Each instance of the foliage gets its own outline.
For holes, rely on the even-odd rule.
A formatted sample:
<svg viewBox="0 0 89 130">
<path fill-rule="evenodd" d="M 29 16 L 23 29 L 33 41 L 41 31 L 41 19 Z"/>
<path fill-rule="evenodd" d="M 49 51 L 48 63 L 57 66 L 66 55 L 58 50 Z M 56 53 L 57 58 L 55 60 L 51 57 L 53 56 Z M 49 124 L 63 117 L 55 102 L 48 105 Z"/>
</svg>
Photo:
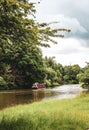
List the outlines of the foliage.
<svg viewBox="0 0 89 130">
<path fill-rule="evenodd" d="M 3 77 L 0 76 L 0 89 L 8 89 L 7 83 L 6 82 L 3 78 Z"/>
<path fill-rule="evenodd" d="M 77 65 L 63 66 L 55 61 L 55 57 L 47 57 L 43 58 L 42 53 L 40 46 L 49 47 L 51 42 L 56 43 L 53 38 L 56 37 L 64 37 L 63 31 L 70 32 L 70 30 L 69 29 L 59 28 L 56 29 L 51 27 L 50 25 L 55 23 L 56 22 L 48 23 L 38 23 L 35 18 L 36 9 L 35 8 L 35 4 L 37 4 L 27 0 L 1 0 L 0 3 L 0 76 L 3 78 L 0 84 L 2 84 L 6 86 L 10 89 L 17 88 L 31 88 L 32 84 L 35 82 L 45 82 L 46 86 L 50 87 L 59 85 L 64 84 L 72 84 L 82 82 L 85 84 L 88 84 L 88 75 L 87 68 L 85 68 L 86 72 L 86 73 Z M 81 75 L 77 77 L 78 73 L 79 74 Z M 58 33 L 61 32 L 62 34 Z M 78 78 L 81 77 L 83 78 Z"/>
<path fill-rule="evenodd" d="M 12 87 L 18 86 L 21 87 L 31 87 L 32 83 L 35 82 L 39 81 L 42 82 L 44 81 L 45 73 L 45 69 L 44 65 L 41 51 L 39 47 L 39 46 L 43 46 L 46 47 L 51 46 L 47 43 L 50 41 L 55 43 L 57 42 L 53 40 L 53 37 L 63 37 L 63 35 L 61 35 L 57 32 L 61 31 L 65 31 L 69 32 L 71 30 L 63 29 L 52 29 L 49 25 L 53 23 L 38 23 L 35 19 L 35 14 L 36 10 L 35 7 L 35 3 L 30 2 L 32 1 L 24 0 L 1 0 L 0 3 L 0 67 L 1 65 L 0 71 L 0 75 L 2 75 L 2 77 L 5 77 L 6 81 L 9 86 L 13 85 Z M 6 72 L 6 69 L 7 71 L 9 66 L 10 72 Z"/>
<path fill-rule="evenodd" d="M 45 57 L 44 61 L 45 67 L 45 77 L 44 82 L 45 80 L 46 84 L 48 87 L 57 86 L 61 84 L 62 84 L 62 70 L 63 68 L 61 64 L 55 62 L 57 61 L 53 60 L 56 58 L 52 57 L 48 57 L 50 58 Z"/>
<path fill-rule="evenodd" d="M 64 74 L 63 79 L 64 77 L 64 83 L 67 84 L 78 84 L 79 82 L 77 77 L 77 73 L 78 74 L 82 71 L 79 65 L 75 64 L 77 65 L 73 65 L 65 66 L 64 69 Z"/>
<path fill-rule="evenodd" d="M 89 66 L 87 66 L 86 68 L 85 66 L 85 71 L 81 73 L 78 74 L 78 78 L 80 83 L 83 88 L 87 88 L 89 91 Z"/>
</svg>

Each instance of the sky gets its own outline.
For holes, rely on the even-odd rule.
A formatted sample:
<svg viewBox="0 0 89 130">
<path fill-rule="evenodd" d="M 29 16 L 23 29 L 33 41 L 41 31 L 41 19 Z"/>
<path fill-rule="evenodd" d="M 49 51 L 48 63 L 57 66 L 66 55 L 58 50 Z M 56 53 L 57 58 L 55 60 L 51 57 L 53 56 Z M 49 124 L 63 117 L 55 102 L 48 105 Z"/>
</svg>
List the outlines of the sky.
<svg viewBox="0 0 89 130">
<path fill-rule="evenodd" d="M 86 66 L 86 62 L 89 62 L 89 0 L 40 0 L 40 4 L 36 5 L 36 11 L 37 9 L 36 18 L 38 22 L 49 22 L 56 21 L 60 22 L 51 26 L 54 28 L 62 28 L 71 29 L 71 32 L 69 33 L 66 32 L 64 38 L 55 38 L 55 39 L 58 43 L 57 45 L 50 43 L 49 43 L 51 47 L 49 48 L 42 48 L 43 54 L 43 56 L 51 56 L 49 57 L 55 56 L 55 60 L 59 63 L 63 65 L 69 65 L 78 64 L 82 67 Z M 36 0 L 35 0 L 33 1 L 38 1 Z"/>
</svg>

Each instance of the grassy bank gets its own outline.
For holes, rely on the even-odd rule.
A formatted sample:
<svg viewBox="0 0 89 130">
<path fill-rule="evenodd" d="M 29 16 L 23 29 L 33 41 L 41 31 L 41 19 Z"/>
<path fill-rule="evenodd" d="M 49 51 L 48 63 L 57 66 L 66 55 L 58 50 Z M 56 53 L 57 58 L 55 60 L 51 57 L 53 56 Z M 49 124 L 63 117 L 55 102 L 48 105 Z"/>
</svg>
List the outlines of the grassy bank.
<svg viewBox="0 0 89 130">
<path fill-rule="evenodd" d="M 89 96 L 84 96 L 86 97 L 80 97 L 73 99 L 67 99 L 52 101 L 35 103 L 27 105 L 21 106 L 22 105 L 15 107 L 6 109 L 2 111 L 0 111 L 0 130 L 87 130 L 88 127 L 89 129 Z"/>
</svg>

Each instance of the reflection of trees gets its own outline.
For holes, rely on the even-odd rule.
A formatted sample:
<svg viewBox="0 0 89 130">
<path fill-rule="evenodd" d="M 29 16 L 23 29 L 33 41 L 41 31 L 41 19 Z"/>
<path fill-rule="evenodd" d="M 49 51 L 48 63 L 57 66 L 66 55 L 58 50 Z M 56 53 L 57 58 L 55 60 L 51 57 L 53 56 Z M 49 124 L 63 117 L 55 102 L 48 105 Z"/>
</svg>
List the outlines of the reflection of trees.
<svg viewBox="0 0 89 130">
<path fill-rule="evenodd" d="M 0 93 L 0 109 L 7 107 L 16 105 L 20 104 L 24 104 L 33 102 L 42 100 L 45 96 L 45 94 L 44 90 L 34 90 L 30 91 L 32 90 L 28 91 L 27 90 L 25 91 L 20 91 L 22 90 L 18 91 L 18 89 L 15 93 L 15 91 L 11 91 L 10 89 L 10 92 Z"/>
<path fill-rule="evenodd" d="M 43 90 L 34 90 L 33 93 L 33 101 L 38 101 L 42 100 L 45 96 L 45 94 Z"/>
<path fill-rule="evenodd" d="M 6 107 L 12 106 L 16 104 L 16 99 L 15 94 L 7 93 L 6 94 L 2 93 L 1 95 L 0 93 L 0 109 L 2 109 Z"/>
</svg>

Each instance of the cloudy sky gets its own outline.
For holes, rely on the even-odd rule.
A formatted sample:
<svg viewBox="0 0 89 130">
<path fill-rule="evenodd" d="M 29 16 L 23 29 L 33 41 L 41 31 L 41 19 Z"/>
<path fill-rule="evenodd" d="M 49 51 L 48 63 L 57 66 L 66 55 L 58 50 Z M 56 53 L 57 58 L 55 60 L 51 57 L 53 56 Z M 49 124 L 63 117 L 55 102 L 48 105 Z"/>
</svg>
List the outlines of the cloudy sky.
<svg viewBox="0 0 89 130">
<path fill-rule="evenodd" d="M 65 34 L 65 38 L 56 38 L 56 39 L 58 43 L 57 45 L 50 43 L 48 44 L 51 44 L 51 48 L 43 48 L 43 55 L 51 56 L 55 56 L 55 60 L 63 65 L 67 65 L 78 64 L 82 67 L 83 67 L 86 65 L 85 61 L 89 62 L 89 0 L 40 0 L 41 2 L 40 4 L 36 6 L 37 11 L 36 15 L 36 19 L 40 22 L 47 22 L 58 21 L 59 23 L 53 26 L 57 28 L 66 28 L 71 29 L 71 32 Z"/>
</svg>

